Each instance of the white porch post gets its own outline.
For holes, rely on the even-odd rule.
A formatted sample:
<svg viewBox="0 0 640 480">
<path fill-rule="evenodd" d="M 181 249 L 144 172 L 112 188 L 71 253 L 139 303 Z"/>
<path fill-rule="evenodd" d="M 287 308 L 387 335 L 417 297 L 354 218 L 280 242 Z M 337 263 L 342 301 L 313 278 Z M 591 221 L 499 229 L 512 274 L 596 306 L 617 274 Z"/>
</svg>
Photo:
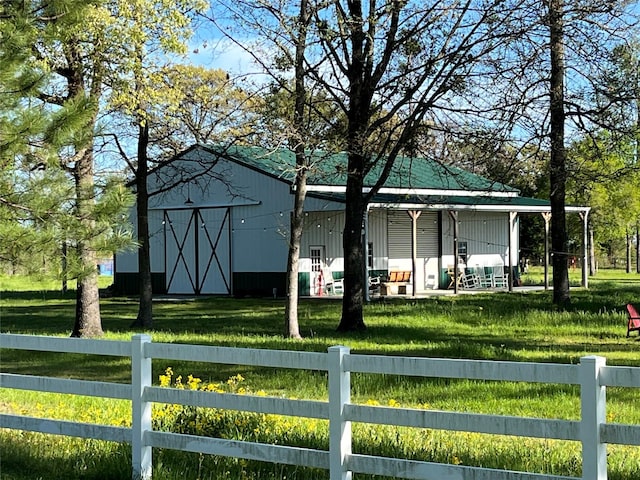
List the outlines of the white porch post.
<svg viewBox="0 0 640 480">
<path fill-rule="evenodd" d="M 543 212 L 542 215 L 545 224 L 544 253 L 544 284 L 545 290 L 549 290 L 549 232 L 550 228 L 551 212 Z"/>
<path fill-rule="evenodd" d="M 329 444 L 330 480 L 352 480 L 352 472 L 347 470 L 347 457 L 351 455 L 352 439 L 351 422 L 344 419 L 344 406 L 350 402 L 350 372 L 345 370 L 344 363 L 345 356 L 349 354 L 350 348 L 342 346 L 333 346 L 328 349 L 329 417 Z"/>
<path fill-rule="evenodd" d="M 411 218 L 412 222 L 412 296 L 416 297 L 417 273 L 417 222 L 422 212 L 418 210 L 412 210 L 407 212 Z"/>
<path fill-rule="evenodd" d="M 580 212 L 580 216 L 583 222 L 583 249 L 582 272 L 582 285 L 584 288 L 588 288 L 588 256 L 589 252 L 588 235 L 588 218 L 589 210 L 583 211 L 585 212 Z"/>
<path fill-rule="evenodd" d="M 459 260 L 458 251 L 458 238 L 459 234 L 458 215 L 458 211 L 448 211 L 449 214 L 453 222 L 453 228 L 454 236 L 453 240 L 454 258 L 454 293 L 458 295 L 459 266 L 458 265 Z"/>
<path fill-rule="evenodd" d="M 369 254 L 369 241 L 368 243 L 369 235 L 368 233 L 369 229 L 369 206 L 368 204 L 364 214 L 363 224 L 364 260 L 364 288 L 365 292 L 364 294 L 366 303 L 370 301 L 369 276 L 368 262 Z"/>
<path fill-rule="evenodd" d="M 607 445 L 601 441 L 600 426 L 606 422 L 606 387 L 599 384 L 600 369 L 606 365 L 606 359 L 598 356 L 588 356 L 580 358 L 581 411 L 581 418 L 580 435 L 582 444 L 583 470 L 582 480 L 607 480 Z"/>
<path fill-rule="evenodd" d="M 132 389 L 132 458 L 133 480 L 150 480 L 152 476 L 152 447 L 145 444 L 144 436 L 146 431 L 152 430 L 152 403 L 144 401 L 144 391 L 147 386 L 151 386 L 152 380 L 152 363 L 151 358 L 147 358 L 144 353 L 145 344 L 151 343 L 151 337 L 147 335 L 135 335 L 132 339 L 132 381 L 131 385 Z"/>
<path fill-rule="evenodd" d="M 514 279 L 513 260 L 512 256 L 513 248 L 513 234 L 514 226 L 517 216 L 517 212 L 509 212 L 508 246 L 508 289 L 511 293 L 513 291 Z"/>
</svg>

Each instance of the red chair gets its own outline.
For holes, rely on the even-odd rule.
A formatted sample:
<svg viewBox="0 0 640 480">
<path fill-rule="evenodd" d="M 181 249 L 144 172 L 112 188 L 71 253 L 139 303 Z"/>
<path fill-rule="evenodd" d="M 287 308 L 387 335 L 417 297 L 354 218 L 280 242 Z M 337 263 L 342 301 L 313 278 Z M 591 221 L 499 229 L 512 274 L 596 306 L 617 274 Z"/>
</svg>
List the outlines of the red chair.
<svg viewBox="0 0 640 480">
<path fill-rule="evenodd" d="M 632 304 L 627 304 L 626 306 L 628 313 L 627 338 L 629 337 L 631 331 L 638 331 L 640 336 L 640 314 Z"/>
</svg>

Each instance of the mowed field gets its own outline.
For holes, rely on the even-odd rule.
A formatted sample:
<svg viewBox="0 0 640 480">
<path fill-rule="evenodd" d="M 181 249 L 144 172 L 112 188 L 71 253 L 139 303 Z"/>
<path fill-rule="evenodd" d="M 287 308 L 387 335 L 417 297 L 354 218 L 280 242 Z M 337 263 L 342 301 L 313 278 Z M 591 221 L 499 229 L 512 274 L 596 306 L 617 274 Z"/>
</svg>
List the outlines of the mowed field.
<svg viewBox="0 0 640 480">
<path fill-rule="evenodd" d="M 154 305 L 153 341 L 255 348 L 322 351 L 333 345 L 347 345 L 355 353 L 411 356 L 565 363 L 577 363 L 583 355 L 602 355 L 609 365 L 640 366 L 640 344 L 637 333 L 626 339 L 626 303 L 640 303 L 640 275 L 611 270 L 590 279 L 590 289 L 572 288 L 572 305 L 563 312 L 552 306 L 550 291 L 443 296 L 420 299 L 398 298 L 379 299 L 365 306 L 366 331 L 349 335 L 337 334 L 341 303 L 339 299 L 304 299 L 300 301 L 300 328 L 303 341 L 283 339 L 284 299 L 158 298 Z M 352 379 L 352 402 L 359 403 L 548 418 L 576 419 L 580 415 L 579 391 L 571 386 L 486 382 L 353 374 Z M 573 442 L 510 439 L 506 437 L 354 424 L 354 450 L 378 455 L 574 476 L 581 475 L 580 445 Z M 129 446 L 5 430 L 0 433 L 0 479 L 66 478 L 131 478 Z M 326 375 L 315 372 L 184 362 L 154 363 L 154 378 L 160 383 L 190 387 L 188 377 L 200 387 L 216 385 L 220 390 L 293 398 L 327 399 Z M 242 438 L 327 449 L 327 426 L 321 422 L 301 419 L 256 417 L 240 412 L 169 411 L 161 406 L 154 410 L 155 427 L 178 432 L 187 419 L 194 421 L 193 433 L 215 432 L 224 438 Z M 42 278 L 0 277 L 0 331 L 68 337 L 74 324 L 74 291 L 61 295 L 56 281 Z M 154 451 L 154 479 L 190 478 L 303 479 L 328 478 L 328 472 L 168 451 Z M 131 421 L 128 402 L 0 389 L 0 411 L 127 426 Z M 128 383 L 130 376 L 129 361 L 117 358 L 1 350 L 1 371 Z M 136 298 L 104 298 L 101 303 L 104 340 L 126 340 L 139 331 L 129 328 L 138 311 Z M 640 424 L 640 390 L 608 389 L 608 417 L 610 422 Z M 628 480 L 640 478 L 640 447 L 609 446 L 609 479 Z M 540 284 L 540 272 L 534 270 L 526 280 Z M 110 278 L 102 277 L 102 286 L 108 286 Z"/>
</svg>

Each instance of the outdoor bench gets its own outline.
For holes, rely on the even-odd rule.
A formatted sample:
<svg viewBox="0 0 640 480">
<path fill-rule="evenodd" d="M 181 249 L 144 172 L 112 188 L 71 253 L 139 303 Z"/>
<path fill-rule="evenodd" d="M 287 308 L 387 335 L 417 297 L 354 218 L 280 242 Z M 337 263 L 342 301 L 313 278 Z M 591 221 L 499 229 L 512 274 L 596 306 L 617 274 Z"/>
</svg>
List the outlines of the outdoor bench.
<svg viewBox="0 0 640 480">
<path fill-rule="evenodd" d="M 629 337 L 631 331 L 638 331 L 640 336 L 640 314 L 633 305 L 629 303 L 626 306 L 628 313 L 627 337 Z"/>
<path fill-rule="evenodd" d="M 389 277 L 382 283 L 383 291 L 382 293 L 387 295 L 396 293 L 401 294 L 406 294 L 407 292 L 406 286 L 410 284 L 411 278 L 411 271 L 389 271 Z"/>
</svg>

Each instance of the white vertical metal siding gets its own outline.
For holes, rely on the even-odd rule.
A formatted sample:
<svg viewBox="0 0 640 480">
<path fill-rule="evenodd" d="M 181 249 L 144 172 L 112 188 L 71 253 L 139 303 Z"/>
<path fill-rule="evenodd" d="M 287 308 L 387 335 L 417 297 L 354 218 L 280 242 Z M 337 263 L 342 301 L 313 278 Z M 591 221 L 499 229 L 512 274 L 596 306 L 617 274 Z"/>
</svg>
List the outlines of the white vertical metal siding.
<svg viewBox="0 0 640 480">
<path fill-rule="evenodd" d="M 439 232 L 438 213 L 430 211 L 422 211 L 417 223 L 417 257 L 422 258 L 437 258 L 439 255 Z"/>
<path fill-rule="evenodd" d="M 165 272 L 165 256 L 164 252 L 165 236 L 164 237 L 165 230 L 163 222 L 164 220 L 164 212 L 159 210 L 151 210 L 148 212 L 150 249 L 151 263 L 151 271 L 155 273 Z M 138 272 L 137 263 L 134 271 Z"/>
<path fill-rule="evenodd" d="M 330 268 L 332 272 L 340 272 L 344 270 L 343 252 L 342 243 L 342 235 L 345 219 L 344 211 L 326 211 L 322 212 L 305 212 L 305 218 L 303 238 L 301 244 L 301 257 L 309 258 L 310 250 L 310 246 L 324 246 L 325 256 L 324 263 Z"/>
<path fill-rule="evenodd" d="M 130 273 L 138 271 L 138 258 L 137 249 L 133 249 L 127 251 L 117 252 L 115 256 L 115 267 L 116 273 Z M 135 206 L 129 210 L 129 220 L 132 224 L 133 228 L 133 238 L 137 239 L 137 216 Z"/>
<path fill-rule="evenodd" d="M 307 212 L 305 219 L 305 228 L 301 245 L 301 259 L 309 257 L 309 247 L 321 245 L 325 247 L 325 262 L 332 272 L 344 272 L 343 238 L 342 234 L 345 220 L 344 211 Z M 373 270 L 386 270 L 388 258 L 387 241 L 387 210 L 371 210 L 368 216 L 368 242 L 373 244 L 374 263 Z M 301 263 L 300 271 L 309 271 L 309 263 Z"/>
<path fill-rule="evenodd" d="M 231 233 L 230 255 L 232 256 L 231 272 L 244 273 L 262 273 L 285 272 L 286 268 L 291 209 L 293 205 L 289 184 L 249 168 L 228 161 L 224 167 L 224 181 L 212 182 L 207 191 L 207 196 L 203 201 L 217 200 L 221 201 L 243 203 L 232 207 L 230 223 Z M 226 183 L 232 183 L 232 190 L 241 196 L 237 198 L 229 195 Z M 256 201 L 256 205 L 247 205 L 246 201 Z"/>
<path fill-rule="evenodd" d="M 408 259 L 412 258 L 411 244 L 412 240 L 412 223 L 410 218 L 406 211 L 389 211 L 388 216 L 388 242 L 390 265 L 392 269 L 392 260 Z"/>
<path fill-rule="evenodd" d="M 437 288 L 438 283 L 439 257 L 440 248 L 439 243 L 439 230 L 438 213 L 423 210 L 417 220 L 416 229 L 417 237 L 416 268 L 415 277 L 411 280 L 415 283 L 417 291 Z M 412 222 L 407 211 L 392 211 L 388 212 L 389 256 L 389 270 L 397 269 L 408 270 L 413 269 L 412 234 Z"/>
<path fill-rule="evenodd" d="M 164 226 L 164 212 L 161 210 L 149 210 L 148 214 L 151 263 L 151 271 L 154 273 L 160 273 L 165 272 Z M 134 249 L 129 251 L 118 252 L 116 255 L 116 268 L 118 273 L 134 273 L 138 272 L 138 250 Z M 137 238 L 137 216 L 134 208 L 132 210 L 129 217 L 134 227 L 133 233 L 135 238 Z"/>
<path fill-rule="evenodd" d="M 440 239 L 439 235 L 440 229 L 438 212 L 430 211 L 422 211 L 417 223 L 417 253 L 418 261 L 416 267 L 416 281 L 417 291 L 424 290 L 436 289 L 438 285 L 440 262 Z"/>
<path fill-rule="evenodd" d="M 233 272 L 285 272 L 286 268 L 289 231 L 289 214 L 284 205 L 276 205 L 269 203 L 253 206 L 233 207 L 232 212 L 232 242 Z"/>
<path fill-rule="evenodd" d="M 507 254 L 508 246 L 508 213 L 474 212 L 460 211 L 458 215 L 459 225 L 459 242 L 467 242 L 467 266 L 488 266 L 508 264 Z M 453 247 L 453 221 L 447 212 L 443 212 L 442 248 L 443 254 L 443 265 L 452 264 L 454 260 Z"/>
<path fill-rule="evenodd" d="M 373 244 L 373 271 L 388 270 L 388 261 L 389 257 L 388 250 L 388 239 L 387 234 L 388 214 L 387 210 L 381 209 L 370 210 L 368 224 L 369 228 L 368 235 L 368 241 Z"/>
<path fill-rule="evenodd" d="M 440 230 L 437 212 L 429 211 L 422 211 L 416 225 L 417 231 L 417 247 L 416 258 L 417 262 L 415 276 L 411 281 L 415 283 L 417 291 L 437 288 L 438 284 L 440 261 L 439 256 L 440 252 L 439 235 Z M 390 211 L 388 215 L 389 249 L 389 257 L 388 266 L 389 270 L 397 269 L 408 270 L 413 269 L 412 234 L 412 222 L 406 211 Z"/>
</svg>

